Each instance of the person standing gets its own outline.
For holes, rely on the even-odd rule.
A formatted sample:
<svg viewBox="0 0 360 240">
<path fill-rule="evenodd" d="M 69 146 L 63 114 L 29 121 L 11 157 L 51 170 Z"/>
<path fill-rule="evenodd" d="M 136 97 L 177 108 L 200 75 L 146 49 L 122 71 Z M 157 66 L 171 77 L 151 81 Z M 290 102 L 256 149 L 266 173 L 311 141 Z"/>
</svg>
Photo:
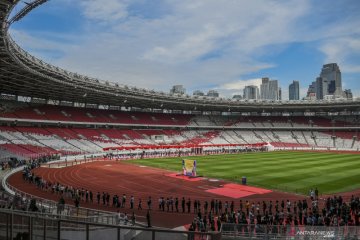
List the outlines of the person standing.
<svg viewBox="0 0 360 240">
<path fill-rule="evenodd" d="M 80 203 L 79 196 L 76 196 L 75 199 L 74 203 L 75 205 L 77 216 L 79 212 L 79 205 Z"/>
<path fill-rule="evenodd" d="M 214 213 L 215 206 L 215 202 L 213 198 L 210 203 L 210 212 Z"/>
<path fill-rule="evenodd" d="M 217 217 L 217 231 L 220 231 L 221 229 L 221 223 L 222 225 L 220 218 L 221 217 Z"/>
<path fill-rule="evenodd" d="M 219 213 L 219 203 L 217 199 L 215 201 L 215 214 L 218 215 Z"/>
<path fill-rule="evenodd" d="M 65 200 L 62 195 L 59 200 L 57 210 L 57 214 L 61 214 L 64 209 L 65 205 Z"/>
<path fill-rule="evenodd" d="M 142 210 L 142 201 L 140 197 L 139 199 L 138 206 L 138 210 Z"/>
<path fill-rule="evenodd" d="M 245 205 L 246 211 L 246 215 L 249 216 L 249 213 L 250 203 L 247 199 Z"/>
<path fill-rule="evenodd" d="M 131 196 L 130 201 L 130 209 L 133 209 L 134 207 L 134 196 Z"/>
<path fill-rule="evenodd" d="M 124 225 L 127 225 L 128 221 L 128 217 L 126 212 L 124 218 Z"/>
<path fill-rule="evenodd" d="M 122 206 L 120 207 L 124 208 L 126 203 L 126 196 L 127 195 L 123 194 L 122 201 Z"/>
<path fill-rule="evenodd" d="M 158 202 L 158 204 L 159 212 L 162 208 L 162 201 L 163 201 L 162 197 L 159 197 Z"/>
<path fill-rule="evenodd" d="M 290 200 L 287 200 L 287 204 L 286 202 L 287 208 L 287 212 L 290 213 L 291 211 L 291 204 Z"/>
<path fill-rule="evenodd" d="M 110 199 L 110 195 L 107 191 L 106 196 L 106 203 L 108 207 L 109 205 Z"/>
<path fill-rule="evenodd" d="M 176 212 L 179 212 L 178 206 L 179 202 L 178 197 L 176 197 L 175 200 L 175 206 Z"/>
<path fill-rule="evenodd" d="M 152 200 L 150 195 L 147 202 L 148 207 L 149 211 L 152 207 Z"/>
<path fill-rule="evenodd" d="M 182 197 L 182 203 L 181 201 L 182 210 L 183 214 L 185 211 L 185 199 L 186 198 Z"/>
<path fill-rule="evenodd" d="M 197 200 L 194 200 L 194 213 L 197 213 L 197 207 L 198 209 L 197 205 L 198 206 L 197 204 Z"/>
<path fill-rule="evenodd" d="M 170 197 L 170 204 L 171 210 L 173 213 L 174 209 L 174 201 L 173 197 Z"/>
<path fill-rule="evenodd" d="M 91 190 L 89 193 L 90 198 L 90 202 L 93 203 L 93 192 Z"/>
<path fill-rule="evenodd" d="M 89 192 L 90 191 L 86 190 L 85 195 L 86 197 L 85 198 L 87 203 L 89 200 Z"/>
<path fill-rule="evenodd" d="M 136 218 L 134 212 L 132 212 L 131 221 L 132 226 L 136 226 L 135 225 Z"/>
<path fill-rule="evenodd" d="M 207 214 L 208 210 L 208 201 L 205 201 L 204 204 L 204 213 Z"/>
<path fill-rule="evenodd" d="M 147 221 L 147 224 L 150 229 L 151 225 L 151 219 L 150 210 L 148 210 L 147 213 L 146 217 Z"/>
<path fill-rule="evenodd" d="M 103 205 L 105 205 L 106 201 L 106 195 L 104 191 L 102 194 Z"/>
<path fill-rule="evenodd" d="M 189 199 L 188 197 L 187 205 L 188 213 L 190 213 L 191 203 L 190 197 Z"/>
<path fill-rule="evenodd" d="M 117 224 L 119 225 L 121 220 L 121 215 L 119 210 L 117 210 L 116 219 Z"/>
<path fill-rule="evenodd" d="M 97 192 L 97 203 L 100 204 L 100 192 Z"/>
</svg>

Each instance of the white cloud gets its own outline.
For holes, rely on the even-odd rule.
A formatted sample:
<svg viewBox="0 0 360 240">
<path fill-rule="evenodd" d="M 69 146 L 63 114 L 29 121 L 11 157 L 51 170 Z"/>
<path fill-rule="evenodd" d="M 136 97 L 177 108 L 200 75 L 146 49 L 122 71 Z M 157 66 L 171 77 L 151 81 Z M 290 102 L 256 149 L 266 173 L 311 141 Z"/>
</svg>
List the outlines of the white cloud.
<svg viewBox="0 0 360 240">
<path fill-rule="evenodd" d="M 58 50 L 65 49 L 70 46 L 69 45 L 68 43 L 64 43 L 64 44 L 50 40 L 46 39 L 40 39 L 36 36 L 31 35 L 26 32 L 17 30 L 15 29 L 11 29 L 10 32 L 12 37 L 16 42 L 17 44 L 26 49 L 31 50 L 35 49 L 48 50 Z M 62 36 L 63 40 L 67 36 Z"/>
<path fill-rule="evenodd" d="M 341 71 L 345 73 L 360 73 L 360 65 L 354 65 L 349 57 L 356 55 L 360 58 L 360 39 L 353 37 L 342 37 L 334 39 L 328 40 L 319 48 L 326 56 L 325 62 L 337 62 L 341 67 Z"/>
<path fill-rule="evenodd" d="M 240 91 L 245 85 L 251 85 L 259 79 L 239 80 L 258 71 L 271 68 L 278 64 L 261 57 L 283 50 L 287 44 L 305 41 L 320 41 L 325 43 L 321 49 L 327 56 L 326 62 L 341 59 L 341 68 L 343 72 L 359 72 L 359 66 L 349 64 L 348 56 L 355 52 L 359 52 L 359 40 L 348 36 L 358 31 L 351 20 L 346 24 L 317 27 L 314 32 L 309 25 L 304 25 L 309 14 L 313 9 L 312 2 L 292 0 L 286 1 L 264 1 L 210 0 L 206 1 L 186 0 L 163 0 L 169 7 L 168 12 L 156 18 L 147 18 L 131 14 L 129 10 L 134 2 L 141 4 L 143 0 L 80 0 L 79 4 L 82 15 L 88 23 L 76 37 L 81 36 L 80 40 L 70 43 L 34 37 L 24 38 L 25 48 L 34 50 L 60 50 L 64 55 L 58 59 L 52 59 L 52 63 L 76 72 L 120 83 L 168 91 L 173 84 L 183 84 L 188 90 L 216 88 L 227 96 Z"/>
<path fill-rule="evenodd" d="M 246 87 L 244 86 L 254 85 L 260 87 L 261 81 L 262 81 L 261 78 L 258 78 L 256 79 L 240 80 L 233 82 L 223 84 L 218 87 L 219 89 L 232 90 L 238 90 L 243 89 Z"/>
<path fill-rule="evenodd" d="M 241 76 L 271 67 L 273 63 L 263 62 L 256 60 L 266 46 L 291 41 L 293 34 L 291 23 L 304 13 L 307 6 L 306 2 L 300 3 L 293 1 L 283 4 L 270 1 L 232 2 L 215 0 L 204 2 L 188 0 L 172 1 L 172 15 L 165 15 L 160 19 L 144 19 L 127 15 L 126 21 L 114 21 L 111 32 L 93 34 L 87 33 L 88 39 L 76 48 L 67 51 L 64 58 L 57 63 L 75 70 L 106 79 L 132 85 L 140 83 L 149 88 L 167 90 L 174 84 L 184 84 L 188 90 L 206 86 L 217 86 L 225 82 L 237 81 Z M 87 3 L 84 14 L 95 19 L 99 16 L 104 19 L 104 15 L 111 15 L 112 8 L 93 10 L 100 8 L 100 1 L 81 1 Z M 274 12 L 269 9 L 275 8 L 279 9 Z M 93 33 L 100 29 L 92 29 Z M 124 1 L 115 1 L 119 4 Z M 110 6 L 114 1 L 110 1 Z"/>
<path fill-rule="evenodd" d="M 105 0 L 107 1 L 99 0 L 81 0 L 80 3 L 82 7 L 84 16 L 90 19 L 94 20 L 107 21 L 111 21 L 118 20 L 124 18 L 128 16 L 127 9 L 129 2 L 130 1 L 124 0 Z"/>
<path fill-rule="evenodd" d="M 255 79 L 237 80 L 232 82 L 224 83 L 220 85 L 213 88 L 219 92 L 221 96 L 226 96 L 230 97 L 234 95 L 243 95 L 243 90 L 245 87 L 246 86 L 254 85 L 259 87 L 260 90 L 261 78 L 257 78 Z"/>
</svg>

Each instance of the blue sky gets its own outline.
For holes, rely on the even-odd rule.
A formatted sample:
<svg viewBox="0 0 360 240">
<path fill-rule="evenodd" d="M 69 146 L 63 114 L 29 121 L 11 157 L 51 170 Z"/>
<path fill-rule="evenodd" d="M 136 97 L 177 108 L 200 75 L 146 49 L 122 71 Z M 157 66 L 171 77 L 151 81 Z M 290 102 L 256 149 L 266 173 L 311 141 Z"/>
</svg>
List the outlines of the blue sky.
<svg viewBox="0 0 360 240">
<path fill-rule="evenodd" d="M 198 89 L 202 90 L 217 89 L 225 98 L 241 92 L 245 85 L 259 85 L 262 77 L 268 77 L 279 80 L 283 93 L 283 98 L 288 99 L 288 85 L 294 80 L 300 81 L 301 94 L 303 98 L 309 84 L 319 75 L 322 65 L 331 62 L 337 62 L 342 72 L 343 88 L 351 88 L 355 96 L 360 96 L 360 0 L 350 0 L 325 1 L 319 0 L 286 0 L 281 1 L 261 0 L 244 1 L 238 0 L 105 0 L 51 0 L 33 11 L 19 22 L 14 24 L 11 29 L 12 36 L 22 47 L 34 55 L 46 61 L 72 71 L 110 81 L 135 86 L 164 91 L 168 92 L 172 85 L 183 84 L 189 94 Z M 15 10 L 21 9 L 21 4 Z"/>
</svg>

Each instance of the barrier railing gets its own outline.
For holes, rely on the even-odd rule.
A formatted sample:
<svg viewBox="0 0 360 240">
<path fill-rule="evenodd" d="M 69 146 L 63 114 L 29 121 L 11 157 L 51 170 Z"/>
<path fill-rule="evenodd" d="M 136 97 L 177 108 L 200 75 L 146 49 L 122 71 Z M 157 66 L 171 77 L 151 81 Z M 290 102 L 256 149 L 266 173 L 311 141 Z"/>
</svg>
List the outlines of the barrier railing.
<svg viewBox="0 0 360 240">
<path fill-rule="evenodd" d="M 165 240 L 170 239 L 175 240 L 188 239 L 221 240 L 221 233 L 217 232 L 201 232 L 179 231 L 163 229 L 128 226 L 122 226 L 107 224 L 90 223 L 88 222 L 74 221 L 66 219 L 59 219 L 47 216 L 37 215 L 22 212 L 18 212 L 0 209 L 0 239 L 69 239 L 78 240 L 82 239 L 87 240 L 91 239 L 124 240 L 128 239 L 141 240 Z"/>
<path fill-rule="evenodd" d="M 60 160 L 58 161 L 41 164 L 42 167 L 55 168 L 59 168 L 72 166 L 81 164 L 93 162 L 101 160 L 102 159 L 96 158 L 84 158 L 86 159 L 82 159 L 66 160 Z"/>
<path fill-rule="evenodd" d="M 251 225 L 243 225 L 239 224 L 223 223 L 221 229 L 223 239 L 291 239 L 360 239 L 360 226 L 312 226 L 304 225 L 306 226 L 283 225 L 263 225 L 259 224 Z"/>
<path fill-rule="evenodd" d="M 36 201 L 36 205 L 40 213 L 47 214 L 58 215 L 59 218 L 64 219 L 69 219 L 73 220 L 93 223 L 116 224 L 124 224 L 124 214 L 120 213 L 119 217 L 117 213 L 106 211 L 102 211 L 94 209 L 79 207 L 77 208 L 74 206 L 66 204 L 64 205 L 58 203 L 54 201 L 42 198 L 36 196 L 22 191 L 8 184 L 7 180 L 9 176 L 13 174 L 22 170 L 23 166 L 7 172 L 4 176 L 2 180 L 2 185 L 6 192 L 7 192 L 12 196 L 12 200 L 11 204 L 12 208 L 15 208 L 24 210 L 28 210 L 29 205 L 32 198 Z M 136 216 L 138 226 L 144 226 L 145 218 L 142 216 Z"/>
</svg>

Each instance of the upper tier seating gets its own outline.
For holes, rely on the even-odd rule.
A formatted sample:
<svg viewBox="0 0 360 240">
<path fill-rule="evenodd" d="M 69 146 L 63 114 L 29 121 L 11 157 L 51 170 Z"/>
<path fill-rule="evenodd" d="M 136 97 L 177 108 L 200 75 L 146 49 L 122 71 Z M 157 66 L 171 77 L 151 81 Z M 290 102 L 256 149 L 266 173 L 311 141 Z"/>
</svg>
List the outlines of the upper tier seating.
<svg viewBox="0 0 360 240">
<path fill-rule="evenodd" d="M 20 107 L 15 109 L 11 112 L 6 112 L 0 113 L 0 117 L 7 118 L 29 119 L 40 120 L 66 121 L 83 122 L 110 123 L 132 124 L 155 125 L 187 125 L 192 115 L 154 113 L 132 112 L 124 112 L 112 110 L 107 110 L 86 108 L 82 108 L 59 106 L 43 105 L 26 107 L 23 105 Z"/>
<path fill-rule="evenodd" d="M 359 125 L 359 120 L 353 117 L 341 118 L 335 115 L 333 119 L 320 117 L 275 117 L 259 116 L 255 117 L 237 116 L 210 116 L 206 115 L 198 116 L 186 114 L 172 114 L 141 112 L 133 112 L 113 110 L 62 106 L 46 105 L 29 105 L 25 103 L 14 104 L 0 113 L 1 118 L 29 119 L 40 120 L 65 121 L 72 122 L 111 123 L 137 125 L 155 125 L 206 126 L 235 126 L 252 128 L 257 127 L 266 128 L 281 127 L 288 127 L 286 128 L 297 127 L 317 126 L 324 127 L 342 127 Z"/>
</svg>

